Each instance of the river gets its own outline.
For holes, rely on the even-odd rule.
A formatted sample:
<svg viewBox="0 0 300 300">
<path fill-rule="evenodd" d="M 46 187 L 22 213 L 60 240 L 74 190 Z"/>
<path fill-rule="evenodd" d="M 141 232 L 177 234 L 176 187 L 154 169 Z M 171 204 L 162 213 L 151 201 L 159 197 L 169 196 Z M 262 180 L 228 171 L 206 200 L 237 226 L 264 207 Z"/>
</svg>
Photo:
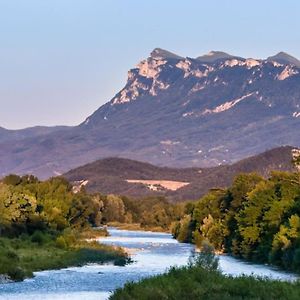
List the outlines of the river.
<svg viewBox="0 0 300 300">
<path fill-rule="evenodd" d="M 186 264 L 193 248 L 191 244 L 178 243 L 170 234 L 136 231 L 119 230 L 114 228 L 109 229 L 110 236 L 101 239 L 101 242 L 125 247 L 129 249 L 132 254 L 133 263 L 124 267 L 109 265 L 111 264 L 101 265 L 96 264 L 79 267 L 68 268 L 59 270 L 36 272 L 35 277 L 21 282 L 5 284 L 0 285 L 0 299 L 11 300 L 40 300 L 38 299 L 47 300 L 70 300 L 96 300 L 107 299 L 110 293 L 117 288 L 122 286 L 128 281 L 136 281 L 142 278 L 161 273 L 171 266 L 175 265 L 180 266 Z M 221 269 L 224 273 L 236 276 L 243 274 L 253 274 L 259 276 L 267 276 L 271 278 L 283 280 L 295 280 L 297 276 L 287 273 L 262 265 L 256 265 L 244 262 L 223 254 L 220 258 L 220 265 Z"/>
</svg>

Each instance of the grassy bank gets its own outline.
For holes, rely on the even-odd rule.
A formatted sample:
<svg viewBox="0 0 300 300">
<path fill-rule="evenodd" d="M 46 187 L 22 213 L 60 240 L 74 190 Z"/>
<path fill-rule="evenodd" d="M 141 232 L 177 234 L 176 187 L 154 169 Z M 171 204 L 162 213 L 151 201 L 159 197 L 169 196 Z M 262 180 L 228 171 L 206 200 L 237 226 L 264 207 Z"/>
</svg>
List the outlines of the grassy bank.
<svg viewBox="0 0 300 300">
<path fill-rule="evenodd" d="M 214 253 L 214 249 L 208 244 L 203 244 L 202 252 L 193 254 L 190 258 L 187 266 L 179 268 L 174 267 L 170 269 L 168 273 L 142 280 L 136 283 L 128 283 L 122 288 L 116 290 L 114 294 L 110 297 L 110 300 L 150 300 L 154 299 L 158 300 L 169 299 L 177 300 L 185 299 L 194 300 L 199 300 L 203 299 L 208 300 L 243 300 L 264 300 L 276 300 L 298 300 L 300 293 L 300 281 L 292 283 L 276 281 L 259 278 L 242 276 L 240 277 L 232 277 L 223 275 L 219 270 L 219 262 Z"/>
<path fill-rule="evenodd" d="M 62 236 L 57 237 L 41 235 L 29 236 L 24 236 L 12 239 L 6 238 L 0 238 L 0 274 L 7 274 L 12 280 L 22 280 L 27 277 L 31 277 L 35 271 L 58 269 L 73 266 L 80 266 L 89 263 L 100 263 L 111 262 L 117 265 L 125 265 L 128 260 L 127 254 L 122 249 L 113 247 L 106 245 L 102 245 L 95 241 L 89 242 L 82 240 L 78 234 L 69 233 Z"/>
<path fill-rule="evenodd" d="M 224 276 L 217 271 L 211 270 L 206 270 L 201 267 L 185 267 L 180 269 L 176 268 L 171 269 L 167 274 L 145 279 L 137 283 L 127 283 L 124 288 L 117 290 L 110 298 L 110 300 L 132 300 L 136 299 L 141 300 L 179 299 L 216 300 L 220 299 L 224 300 L 228 299 L 233 300 L 241 299 L 246 300 L 255 299 L 298 300 L 300 293 L 300 283 L 291 283 L 267 280 L 265 279 L 258 279 L 251 277 L 240 277 L 236 278 Z"/>
<path fill-rule="evenodd" d="M 123 250 L 116 248 L 99 244 L 94 239 L 107 234 L 106 230 L 93 229 L 100 226 L 103 218 L 104 204 L 100 196 L 87 194 L 84 190 L 74 193 L 71 185 L 62 177 L 51 178 L 45 181 L 40 181 L 35 177 L 31 175 L 20 176 L 12 174 L 0 180 L 0 282 L 7 282 L 8 279 L 19 280 L 32 276 L 34 271 L 62 268 L 72 266 L 78 266 L 89 263 L 97 263 L 112 262 L 119 265 L 124 265 L 127 260 L 127 255 Z"/>
</svg>

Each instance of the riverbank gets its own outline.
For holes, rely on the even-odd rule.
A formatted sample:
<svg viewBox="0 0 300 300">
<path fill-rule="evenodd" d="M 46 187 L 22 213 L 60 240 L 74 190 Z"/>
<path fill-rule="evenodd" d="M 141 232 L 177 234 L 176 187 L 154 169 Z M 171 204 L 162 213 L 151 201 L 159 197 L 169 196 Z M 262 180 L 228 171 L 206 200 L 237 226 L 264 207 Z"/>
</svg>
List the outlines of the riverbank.
<svg viewBox="0 0 300 300">
<path fill-rule="evenodd" d="M 127 283 L 123 288 L 117 289 L 113 295 L 108 299 L 113 300 L 124 300 L 128 299 L 132 300 L 173 299 L 200 299 L 213 300 L 218 299 L 227 300 L 236 300 L 241 299 L 245 300 L 256 299 L 283 300 L 287 299 L 292 300 L 298 300 L 300 293 L 300 281 L 291 283 L 260 278 L 242 276 L 240 277 L 233 277 L 224 275 L 217 271 L 205 269 L 201 267 L 183 267 L 181 268 L 173 268 L 166 274 L 160 275 L 146 279 L 136 283 Z"/>
<path fill-rule="evenodd" d="M 5 238 L 0 238 L 0 270 L 1 278 L 5 278 L 2 283 L 12 281 L 21 281 L 26 278 L 33 277 L 33 273 L 37 271 L 59 269 L 68 267 L 79 266 L 91 263 L 97 263 L 101 264 L 109 262 L 115 265 L 125 265 L 129 260 L 128 255 L 122 248 L 118 247 L 100 244 L 95 241 L 87 241 L 83 240 L 81 235 L 71 234 L 54 238 L 50 236 L 41 235 L 37 235 L 33 238 L 27 236 L 13 239 Z M 97 231 L 84 231 L 83 236 L 93 237 L 93 238 L 105 235 L 105 233 Z"/>
<path fill-rule="evenodd" d="M 143 227 L 138 223 L 125 223 L 115 222 L 111 222 L 108 224 L 108 228 L 111 227 L 116 228 L 120 230 L 137 231 L 145 232 L 162 233 L 169 233 L 173 235 L 170 230 L 163 230 L 162 228 L 158 227 Z M 218 250 L 214 249 L 214 254 L 218 256 L 222 256 L 232 258 L 241 261 L 242 263 L 249 264 L 254 264 L 260 266 L 267 266 L 276 270 L 283 272 L 300 275 L 299 274 L 299 272 L 294 272 L 285 268 L 282 266 L 275 265 L 273 264 L 254 261 L 240 257 L 235 256 L 231 253 L 227 253 L 223 250 Z M 186 243 L 194 246 L 195 247 L 194 251 L 197 253 L 201 253 L 201 248 L 199 247 L 195 244 L 191 242 L 186 242 Z M 131 249 L 125 248 L 123 249 L 130 255 L 134 254 L 135 253 L 135 249 Z M 180 243 L 183 243 L 179 240 L 173 236 L 173 238 L 177 240 Z"/>
<path fill-rule="evenodd" d="M 141 226 L 141 224 L 139 223 L 129 223 L 113 222 L 109 222 L 107 225 L 110 227 L 114 227 L 119 229 L 121 230 L 140 231 L 148 231 L 155 232 L 170 233 L 171 231 L 166 229 L 159 226 Z"/>
<path fill-rule="evenodd" d="M 105 238 L 101 238 L 101 243 L 116 247 L 120 246 L 129 249 L 133 251 L 132 257 L 133 263 L 129 264 L 124 267 L 118 266 L 111 264 L 95 264 L 87 265 L 83 264 L 81 267 L 67 268 L 51 271 L 37 272 L 31 280 L 0 285 L 0 298 L 7 300 L 25 299 L 32 300 L 38 299 L 51 300 L 56 299 L 89 300 L 108 299 L 110 292 L 122 287 L 128 282 L 137 282 L 144 278 L 148 278 L 159 274 L 163 274 L 173 266 L 183 266 L 187 265 L 190 255 L 194 248 L 191 244 L 183 243 L 178 243 L 170 234 L 141 231 L 135 231 L 119 230 L 115 228 L 108 228 L 109 236 Z M 241 276 L 243 274 L 267 277 L 275 280 L 290 281 L 298 280 L 294 274 L 281 272 L 263 265 L 257 265 L 249 264 L 231 257 L 221 255 L 219 259 L 220 270 L 229 276 Z"/>
</svg>

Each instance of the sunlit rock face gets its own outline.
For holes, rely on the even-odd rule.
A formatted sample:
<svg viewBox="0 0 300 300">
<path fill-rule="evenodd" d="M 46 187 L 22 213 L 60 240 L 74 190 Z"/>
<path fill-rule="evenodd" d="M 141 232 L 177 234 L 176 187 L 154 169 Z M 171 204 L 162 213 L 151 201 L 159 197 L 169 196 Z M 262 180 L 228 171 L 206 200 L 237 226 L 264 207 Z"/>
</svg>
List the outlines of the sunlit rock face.
<svg viewBox="0 0 300 300">
<path fill-rule="evenodd" d="M 102 106 L 79 126 L 63 129 L 38 136 L 27 137 L 18 142 L 17 146 L 7 138 L 7 132 L 3 133 L 7 140 L 2 142 L 0 133 L 0 173 L 15 172 L 32 172 L 39 175 L 46 176 L 63 172 L 69 169 L 93 160 L 109 156 L 116 156 L 146 161 L 154 164 L 180 167 L 193 166 L 212 166 L 230 163 L 251 155 L 282 145 L 299 146 L 300 114 L 300 61 L 283 52 L 265 59 L 245 58 L 218 51 L 212 51 L 196 58 L 182 57 L 162 49 L 156 48 L 151 53 L 148 58 L 144 59 L 128 72 L 128 78 L 124 88 L 115 95 L 109 102 Z M 162 143 L 162 141 L 177 141 L 173 143 Z"/>
</svg>

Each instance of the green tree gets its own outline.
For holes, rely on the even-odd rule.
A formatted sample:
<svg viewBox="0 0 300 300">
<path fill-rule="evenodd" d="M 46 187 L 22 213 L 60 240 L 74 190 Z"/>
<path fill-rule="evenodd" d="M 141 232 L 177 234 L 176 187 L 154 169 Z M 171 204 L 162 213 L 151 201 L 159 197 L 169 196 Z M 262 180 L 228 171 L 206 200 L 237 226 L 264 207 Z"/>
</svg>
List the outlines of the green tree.
<svg viewBox="0 0 300 300">
<path fill-rule="evenodd" d="M 125 207 L 123 202 L 121 198 L 117 196 L 113 195 L 108 195 L 105 200 L 104 203 L 103 217 L 105 221 L 106 222 L 110 222 L 114 221 L 123 222 L 125 217 Z"/>
<path fill-rule="evenodd" d="M 17 186 L 18 185 L 22 182 L 22 180 L 20 176 L 14 174 L 10 174 L 3 178 L 2 182 L 7 185 Z"/>
</svg>

